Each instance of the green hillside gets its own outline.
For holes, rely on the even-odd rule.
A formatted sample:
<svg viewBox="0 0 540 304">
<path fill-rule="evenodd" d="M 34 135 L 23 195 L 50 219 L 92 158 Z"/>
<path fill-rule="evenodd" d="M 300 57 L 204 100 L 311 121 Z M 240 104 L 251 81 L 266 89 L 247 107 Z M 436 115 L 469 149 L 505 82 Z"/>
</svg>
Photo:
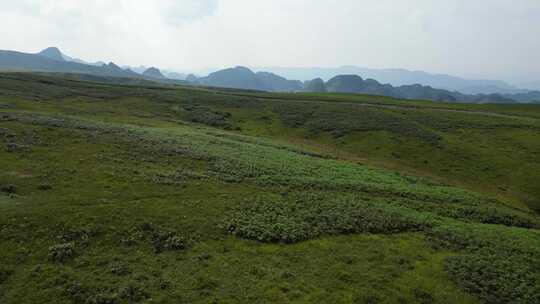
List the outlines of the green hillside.
<svg viewBox="0 0 540 304">
<path fill-rule="evenodd" d="M 5 73 L 0 76 L 0 303 L 511 303 L 540 303 L 540 105 L 471 105 L 407 101 L 364 95 L 332 94 L 276 94 L 223 89 L 169 86 L 99 78 L 99 82 L 83 81 L 84 77 Z"/>
</svg>

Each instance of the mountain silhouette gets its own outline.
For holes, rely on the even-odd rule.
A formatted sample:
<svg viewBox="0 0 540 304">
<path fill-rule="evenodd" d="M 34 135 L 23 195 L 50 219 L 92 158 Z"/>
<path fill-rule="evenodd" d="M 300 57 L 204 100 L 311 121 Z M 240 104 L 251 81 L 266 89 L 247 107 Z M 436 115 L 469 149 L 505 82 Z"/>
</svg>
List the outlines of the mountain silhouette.
<svg viewBox="0 0 540 304">
<path fill-rule="evenodd" d="M 490 94 L 465 94 L 455 91 L 444 90 L 418 84 L 399 86 L 393 86 L 389 84 L 383 84 L 374 79 L 364 79 L 358 75 L 352 74 L 335 76 L 325 83 L 320 77 L 304 83 L 294 80 L 290 80 L 275 74 L 267 72 L 260 72 L 256 73 L 245 67 L 235 67 L 214 72 L 205 77 L 198 78 L 189 74 L 188 81 L 195 84 L 208 86 L 279 92 L 324 92 L 364 94 L 385 96 L 404 99 L 427 100 L 450 102 L 469 102 L 478 103 L 482 102 L 503 103 L 509 103 L 519 101 L 529 101 L 537 99 L 524 100 L 535 97 L 535 93 L 531 92 L 516 96 L 521 98 L 512 99 L 514 95 Z"/>
<path fill-rule="evenodd" d="M 70 73 L 95 75 L 100 76 L 125 77 L 140 77 L 140 75 L 130 71 L 122 69 L 113 63 L 99 66 L 79 63 L 65 60 L 63 55 L 58 48 L 52 47 L 44 50 L 36 54 L 25 53 L 13 51 L 0 50 L 0 70 L 9 71 L 24 71 L 47 72 Z"/>
<path fill-rule="evenodd" d="M 63 54 L 60 51 L 57 47 L 48 47 L 37 54 L 48 58 L 51 59 L 59 61 L 65 61 Z"/>
<path fill-rule="evenodd" d="M 166 79 L 166 77 L 162 74 L 160 70 L 154 67 L 150 67 L 143 72 L 142 75 L 147 78 L 158 79 Z"/>
</svg>

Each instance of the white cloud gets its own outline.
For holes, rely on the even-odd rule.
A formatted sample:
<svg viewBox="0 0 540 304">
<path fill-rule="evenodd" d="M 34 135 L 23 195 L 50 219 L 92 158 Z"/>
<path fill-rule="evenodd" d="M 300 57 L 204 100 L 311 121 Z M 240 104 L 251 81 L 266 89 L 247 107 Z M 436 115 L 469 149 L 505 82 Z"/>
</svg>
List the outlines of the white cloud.
<svg viewBox="0 0 540 304">
<path fill-rule="evenodd" d="M 474 77 L 504 78 L 540 78 L 540 2 L 536 0 L 449 0 L 443 1 L 421 0 L 255 0 L 55 0 L 0 0 L 0 48 L 36 51 L 50 45 L 57 45 L 71 55 L 90 60 L 110 60 L 123 64 L 142 64 L 181 69 L 213 66 L 220 67 L 241 64 L 255 66 L 330 66 L 351 64 L 372 67 L 399 67 L 457 74 Z"/>
</svg>

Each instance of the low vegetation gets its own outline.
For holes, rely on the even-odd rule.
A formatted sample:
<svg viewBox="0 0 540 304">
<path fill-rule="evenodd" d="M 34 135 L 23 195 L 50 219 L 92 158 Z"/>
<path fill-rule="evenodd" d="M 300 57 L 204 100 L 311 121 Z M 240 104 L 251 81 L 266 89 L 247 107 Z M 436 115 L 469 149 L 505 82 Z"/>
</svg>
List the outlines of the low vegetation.
<svg viewBox="0 0 540 304">
<path fill-rule="evenodd" d="M 498 105 L 447 105 L 365 96 L 325 94 L 271 94 L 230 90 L 88 82 L 70 75 L 1 74 L 0 79 L 0 201 L 0 303 L 32 303 L 50 301 L 61 303 L 244 303 L 249 302 L 274 303 L 540 303 L 540 231 L 538 174 L 540 167 L 540 108 Z"/>
<path fill-rule="evenodd" d="M 253 202 L 236 210 L 225 223 L 224 228 L 230 233 L 245 238 L 265 242 L 277 242 L 292 243 L 315 238 L 324 235 L 362 233 L 372 233 L 391 234 L 412 231 L 417 231 L 430 224 L 413 217 L 407 217 L 397 212 L 392 212 L 387 206 L 359 201 L 332 201 L 304 200 L 293 203 L 275 202 Z"/>
</svg>

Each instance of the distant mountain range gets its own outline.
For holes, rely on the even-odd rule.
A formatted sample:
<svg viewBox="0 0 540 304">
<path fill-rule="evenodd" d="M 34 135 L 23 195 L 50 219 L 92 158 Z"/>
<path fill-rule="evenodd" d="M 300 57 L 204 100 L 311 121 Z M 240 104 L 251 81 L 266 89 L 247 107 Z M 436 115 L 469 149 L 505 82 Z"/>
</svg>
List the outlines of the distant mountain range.
<svg viewBox="0 0 540 304">
<path fill-rule="evenodd" d="M 372 79 L 376 79 L 383 83 L 388 83 L 394 86 L 399 86 L 419 84 L 452 91 L 458 91 L 465 94 L 510 94 L 525 93 L 529 90 L 518 88 L 500 80 L 471 80 L 443 74 L 434 74 L 421 71 L 411 71 L 403 69 L 374 69 L 351 66 L 345 66 L 336 68 L 302 68 L 280 67 L 274 67 L 254 68 L 255 71 L 265 71 L 278 74 L 290 79 L 298 79 L 304 81 L 310 80 L 316 78 L 320 78 L 327 80 L 339 75 L 360 75 L 365 78 Z M 537 86 L 531 86 L 532 89 L 540 89 L 540 82 Z"/>
<path fill-rule="evenodd" d="M 540 81 L 536 82 L 526 82 L 522 83 L 522 86 L 527 88 L 531 90 L 539 90 L 540 92 Z"/>
<path fill-rule="evenodd" d="M 143 72 L 142 75 L 147 78 L 161 80 L 166 79 L 166 77 L 162 74 L 160 70 L 154 67 L 150 67 Z"/>
<path fill-rule="evenodd" d="M 223 70 L 212 73 L 205 77 L 198 78 L 191 74 L 187 80 L 200 85 L 220 87 L 240 88 L 244 89 L 279 92 L 288 92 L 303 91 L 303 84 L 301 81 L 289 80 L 275 74 L 264 72 L 255 73 L 246 67 L 237 67 Z"/>
<path fill-rule="evenodd" d="M 73 62 L 88 65 L 98 66 L 102 66 L 106 64 L 105 62 L 101 62 L 101 61 L 93 63 L 87 62 L 83 60 L 71 57 L 62 53 L 58 48 L 54 47 L 50 47 L 45 49 L 38 53 L 38 55 L 44 56 L 58 61 L 62 61 Z"/>
<path fill-rule="evenodd" d="M 80 59 L 73 58 L 64 54 L 57 47 L 49 47 L 38 53 L 34 54 L 24 53 L 13 51 L 6 51 L 0 50 L 0 70 L 9 71 L 21 71 L 44 72 L 82 74 L 106 77 L 143 78 L 155 81 L 166 81 L 167 77 L 162 74 L 160 70 L 154 67 L 147 68 L 139 73 L 135 72 L 128 68 L 122 68 L 112 62 L 107 64 L 102 62 L 90 63 L 84 61 Z"/>
<path fill-rule="evenodd" d="M 191 75 L 186 79 L 195 84 L 206 86 L 224 87 L 277 92 L 326 92 L 349 93 L 357 93 L 386 96 L 407 99 L 420 99 L 453 102 L 471 102 L 475 103 L 488 102 L 496 103 L 517 102 L 527 102 L 540 100 L 540 91 L 526 91 L 516 94 L 465 94 L 455 91 L 444 90 L 418 84 L 411 85 L 395 86 L 388 84 L 382 84 L 378 81 L 373 79 L 364 79 L 357 75 L 352 74 L 335 76 L 326 82 L 320 78 L 303 82 L 296 80 L 290 80 L 269 72 L 255 72 L 245 67 L 236 67 L 214 72 L 205 77 L 198 77 Z"/>
<path fill-rule="evenodd" d="M 184 80 L 187 78 L 188 74 L 180 73 L 172 71 L 166 70 L 160 70 L 161 74 L 168 79 L 179 80 Z M 129 66 L 122 66 L 122 68 L 131 70 L 137 73 L 142 75 L 146 71 L 152 67 L 140 66 L 135 67 Z"/>
<path fill-rule="evenodd" d="M 202 77 L 172 72 L 162 71 L 154 67 L 120 67 L 112 62 L 107 64 L 101 62 L 91 63 L 65 55 L 57 48 L 51 47 L 35 54 L 0 50 L 0 71 L 24 71 L 80 74 L 107 77 L 137 78 L 166 83 L 177 83 L 256 90 L 276 92 L 325 92 L 358 93 L 387 96 L 398 98 L 456 102 L 527 102 L 540 101 L 540 92 L 517 89 L 501 81 L 479 80 L 468 80 L 446 75 L 436 75 L 423 72 L 412 72 L 404 70 L 376 70 L 353 67 L 345 67 L 337 69 L 272 68 L 267 71 L 254 72 L 247 67 L 238 67 L 221 70 Z M 286 75 L 296 75 L 301 80 L 291 80 L 272 72 L 277 69 Z M 305 79 L 310 75 L 316 75 L 311 79 Z M 377 75 L 376 80 L 368 75 Z M 333 75 L 339 72 L 349 72 L 343 74 Z M 187 82 L 177 80 L 186 78 Z M 378 81 L 389 82 L 384 84 Z M 445 86 L 451 89 L 440 88 Z"/>
<path fill-rule="evenodd" d="M 133 71 L 123 69 L 113 63 L 104 64 L 100 66 L 71 61 L 66 60 L 63 54 L 56 48 L 48 48 L 37 54 L 31 54 L 12 51 L 0 51 L 0 70 L 15 71 L 29 71 L 50 72 L 73 73 L 95 75 L 102 76 L 125 77 L 142 77 Z"/>
</svg>

